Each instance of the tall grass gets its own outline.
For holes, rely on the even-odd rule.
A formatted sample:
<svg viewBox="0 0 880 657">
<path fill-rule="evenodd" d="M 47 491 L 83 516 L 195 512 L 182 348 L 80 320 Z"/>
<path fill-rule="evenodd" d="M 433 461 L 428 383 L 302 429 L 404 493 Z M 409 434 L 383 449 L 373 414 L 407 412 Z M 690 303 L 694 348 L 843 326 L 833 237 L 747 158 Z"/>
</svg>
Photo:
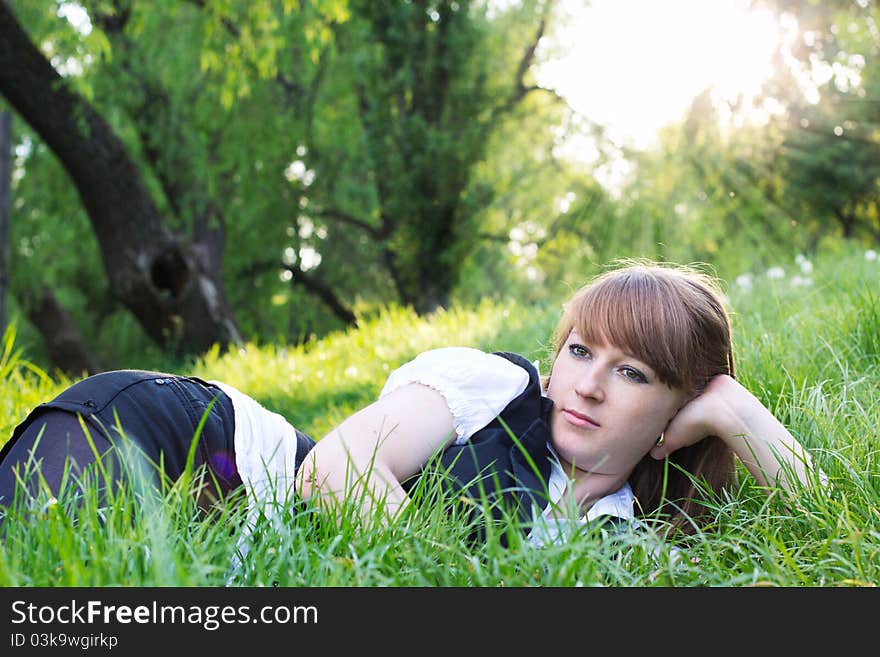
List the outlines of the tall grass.
<svg viewBox="0 0 880 657">
<path fill-rule="evenodd" d="M 243 505 L 229 504 L 204 515 L 182 485 L 161 491 L 120 489 L 103 505 L 90 485 L 76 502 L 72 490 L 32 501 L 6 519 L 6 539 L 0 555 L 0 582 L 3 586 L 194 585 L 367 586 L 870 586 L 880 582 L 880 299 L 880 264 L 854 252 L 816 258 L 809 285 L 755 271 L 749 288 L 732 283 L 727 291 L 733 313 L 739 377 L 809 449 L 831 483 L 799 490 L 792 501 L 763 493 L 741 468 L 738 486 L 715 499 L 714 523 L 674 546 L 663 542 L 650 529 L 617 531 L 593 526 L 561 543 L 538 548 L 527 546 L 512 520 L 493 529 L 487 542 L 471 543 L 467 522 L 436 504 L 422 504 L 388 527 L 365 527 L 355 508 L 344 507 L 332 518 L 308 506 L 287 505 L 279 516 L 258 520 L 241 563 L 234 559 L 246 518 Z M 548 366 L 548 340 L 560 306 L 528 307 L 511 300 L 449 310 L 424 319 L 393 307 L 347 331 L 299 346 L 248 345 L 237 351 L 208 353 L 185 372 L 237 386 L 317 439 L 359 406 L 374 400 L 390 371 L 424 349 L 454 344 L 517 351 Z M 30 366 L 14 349 L 14 333 L 6 333 L 0 366 L 3 406 L 0 421 L 7 437 L 27 410 L 68 385 Z"/>
</svg>

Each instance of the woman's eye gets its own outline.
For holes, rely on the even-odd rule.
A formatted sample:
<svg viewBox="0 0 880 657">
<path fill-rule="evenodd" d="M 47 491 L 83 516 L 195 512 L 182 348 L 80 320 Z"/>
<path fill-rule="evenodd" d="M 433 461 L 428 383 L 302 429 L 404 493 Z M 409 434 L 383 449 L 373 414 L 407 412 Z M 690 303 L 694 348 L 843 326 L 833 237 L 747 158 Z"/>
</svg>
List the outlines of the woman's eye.
<svg viewBox="0 0 880 657">
<path fill-rule="evenodd" d="M 578 358 L 582 358 L 588 356 L 589 352 L 587 348 L 582 345 L 578 344 L 569 344 L 569 350 L 572 355 Z"/>
<path fill-rule="evenodd" d="M 622 368 L 622 372 L 625 377 L 633 381 L 641 383 L 647 383 L 647 377 L 641 372 L 631 367 L 626 367 Z"/>
</svg>

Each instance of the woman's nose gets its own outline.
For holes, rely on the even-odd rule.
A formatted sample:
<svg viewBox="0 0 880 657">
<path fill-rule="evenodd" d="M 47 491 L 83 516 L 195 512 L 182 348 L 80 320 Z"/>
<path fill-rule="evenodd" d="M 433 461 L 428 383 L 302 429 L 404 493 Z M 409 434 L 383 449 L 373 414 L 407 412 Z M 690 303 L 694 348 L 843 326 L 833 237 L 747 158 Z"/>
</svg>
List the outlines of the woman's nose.
<svg viewBox="0 0 880 657">
<path fill-rule="evenodd" d="M 602 379 L 600 368 L 594 365 L 584 367 L 577 380 L 575 386 L 575 391 L 579 396 L 600 401 L 604 401 L 604 383 Z"/>
</svg>

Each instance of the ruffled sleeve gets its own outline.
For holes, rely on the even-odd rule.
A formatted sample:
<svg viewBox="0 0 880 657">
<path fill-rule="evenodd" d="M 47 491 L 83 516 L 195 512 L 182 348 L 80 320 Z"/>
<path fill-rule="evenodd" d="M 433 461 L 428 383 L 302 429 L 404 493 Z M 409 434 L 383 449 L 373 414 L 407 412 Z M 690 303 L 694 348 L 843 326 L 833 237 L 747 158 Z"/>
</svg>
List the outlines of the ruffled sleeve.
<svg viewBox="0 0 880 657">
<path fill-rule="evenodd" d="M 443 395 L 454 418 L 454 425 L 457 435 L 456 444 L 463 444 L 475 433 L 490 422 L 515 398 L 524 391 L 528 383 L 528 373 L 522 368 L 503 357 L 467 347 L 446 347 L 423 352 L 391 373 L 381 393 L 380 398 L 405 385 L 412 383 L 419 383 L 435 389 Z"/>
</svg>

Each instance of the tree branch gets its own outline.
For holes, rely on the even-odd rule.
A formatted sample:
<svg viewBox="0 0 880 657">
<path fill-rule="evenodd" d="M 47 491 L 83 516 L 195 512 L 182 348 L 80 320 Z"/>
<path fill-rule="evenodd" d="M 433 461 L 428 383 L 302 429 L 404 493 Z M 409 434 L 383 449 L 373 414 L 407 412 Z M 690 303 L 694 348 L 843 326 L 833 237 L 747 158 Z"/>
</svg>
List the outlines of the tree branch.
<svg viewBox="0 0 880 657">
<path fill-rule="evenodd" d="M 350 327 L 356 323 L 356 316 L 340 299 L 328 285 L 314 276 L 309 275 L 297 267 L 288 265 L 273 259 L 254 263 L 238 272 L 239 278 L 251 278 L 259 274 L 269 271 L 288 271 L 292 274 L 291 285 L 299 284 L 309 293 L 320 299 L 331 311 L 337 317 Z"/>
<path fill-rule="evenodd" d="M 558 97 L 554 92 L 535 85 L 525 85 L 525 77 L 532 66 L 538 45 L 546 30 L 546 14 L 540 20 L 532 40 L 524 49 L 523 54 L 519 62 L 514 80 L 514 89 L 510 96 L 492 112 L 493 116 L 497 116 L 509 111 L 519 104 L 526 95 L 532 91 L 539 90 L 549 91 Z"/>
<path fill-rule="evenodd" d="M 80 330 L 76 325 L 71 314 L 63 307 L 49 286 L 43 286 L 32 298 L 20 299 L 21 304 L 26 310 L 29 320 L 43 338 L 50 359 L 55 367 L 72 376 L 78 377 L 87 374 L 94 374 L 104 370 L 93 353 Z"/>
<path fill-rule="evenodd" d="M 378 240 L 384 239 L 390 232 L 385 224 L 378 226 L 374 226 L 364 220 L 355 217 L 347 213 L 333 209 L 323 209 L 311 212 L 314 215 L 353 226 L 368 233 L 369 235 Z"/>
</svg>

